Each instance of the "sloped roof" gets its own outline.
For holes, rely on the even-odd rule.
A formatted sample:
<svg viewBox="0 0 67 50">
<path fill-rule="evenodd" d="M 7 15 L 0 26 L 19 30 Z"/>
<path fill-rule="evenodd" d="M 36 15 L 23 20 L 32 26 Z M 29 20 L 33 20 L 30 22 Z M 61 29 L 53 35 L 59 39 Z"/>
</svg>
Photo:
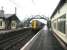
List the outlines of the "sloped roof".
<svg viewBox="0 0 67 50">
<path fill-rule="evenodd" d="M 5 17 L 7 19 L 12 19 L 10 18 L 18 20 L 20 22 L 19 18 L 15 15 L 17 14 L 6 14 Z"/>
<path fill-rule="evenodd" d="M 4 17 L 7 18 L 11 17 L 11 16 L 15 14 L 4 14 Z"/>
<path fill-rule="evenodd" d="M 13 15 L 15 14 L 4 14 L 4 10 L 0 10 L 0 17 L 8 18 L 12 16 Z"/>
<path fill-rule="evenodd" d="M 51 16 L 51 19 L 59 9 L 63 6 L 66 1 L 67 0 L 60 0 L 60 1 L 56 8 Z"/>
<path fill-rule="evenodd" d="M 19 18 L 15 15 L 17 14 L 4 14 L 4 10 L 0 10 L 0 17 L 1 17 L 6 19 L 16 17 L 16 20 L 17 18 L 20 22 Z"/>
</svg>

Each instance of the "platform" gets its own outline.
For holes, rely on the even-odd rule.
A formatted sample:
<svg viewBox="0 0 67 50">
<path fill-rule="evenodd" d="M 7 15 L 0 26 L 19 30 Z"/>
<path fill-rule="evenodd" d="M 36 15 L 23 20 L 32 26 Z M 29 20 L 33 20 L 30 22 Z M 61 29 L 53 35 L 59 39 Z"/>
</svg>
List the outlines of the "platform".
<svg viewBox="0 0 67 50">
<path fill-rule="evenodd" d="M 60 44 L 57 40 L 52 34 L 52 33 L 49 32 L 47 27 L 45 28 L 44 28 L 39 32 L 40 34 L 36 40 L 33 44 L 29 49 L 30 50 L 64 50 Z M 21 50 L 22 50 L 22 49 L 21 48 Z"/>
</svg>

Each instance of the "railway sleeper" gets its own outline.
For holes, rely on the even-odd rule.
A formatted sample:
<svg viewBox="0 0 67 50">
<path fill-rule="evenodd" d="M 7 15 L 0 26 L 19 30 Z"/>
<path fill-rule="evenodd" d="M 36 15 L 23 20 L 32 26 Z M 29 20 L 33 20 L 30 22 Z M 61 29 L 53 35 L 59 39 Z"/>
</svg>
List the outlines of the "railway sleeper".
<svg viewBox="0 0 67 50">
<path fill-rule="evenodd" d="M 4 39 L 0 41 L 0 44 L 2 44 L 6 42 L 15 38 L 17 38 L 17 36 L 23 35 L 25 34 L 20 34 L 12 37 L 10 37 L 6 39 L 4 37 Z"/>
<path fill-rule="evenodd" d="M 22 37 L 19 37 L 15 39 L 9 41 L 2 45 L 1 45 L 0 49 L 1 48 L 4 50 L 5 50 L 11 46 L 15 44 L 19 41 L 24 39 L 26 37 L 20 36 Z"/>
<path fill-rule="evenodd" d="M 23 39 L 21 38 L 26 39 L 24 38 L 28 36 L 26 34 L 25 36 L 21 36 L 15 39 L 9 41 L 2 45 L 1 46 L 0 48 L 4 48 L 2 49 L 5 50 L 5 49 L 11 47 L 9 46 L 13 45 L 19 41 Z"/>
<path fill-rule="evenodd" d="M 0 40 L 0 44 L 3 44 L 4 43 L 17 37 L 17 36 L 24 35 L 26 33 L 21 33 L 19 34 L 18 34 L 14 36 L 10 37 L 6 39 L 5 38 L 2 40 Z"/>
</svg>

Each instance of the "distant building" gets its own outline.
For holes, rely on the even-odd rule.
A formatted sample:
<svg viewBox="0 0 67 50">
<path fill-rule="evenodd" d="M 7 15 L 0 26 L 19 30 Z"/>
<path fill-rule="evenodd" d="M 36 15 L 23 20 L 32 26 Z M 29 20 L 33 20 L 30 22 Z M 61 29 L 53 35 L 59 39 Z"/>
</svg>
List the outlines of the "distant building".
<svg viewBox="0 0 67 50">
<path fill-rule="evenodd" d="M 16 29 L 18 24 L 20 21 L 17 17 L 16 14 L 4 14 L 4 10 L 0 10 L 0 30 L 5 30 Z"/>
</svg>

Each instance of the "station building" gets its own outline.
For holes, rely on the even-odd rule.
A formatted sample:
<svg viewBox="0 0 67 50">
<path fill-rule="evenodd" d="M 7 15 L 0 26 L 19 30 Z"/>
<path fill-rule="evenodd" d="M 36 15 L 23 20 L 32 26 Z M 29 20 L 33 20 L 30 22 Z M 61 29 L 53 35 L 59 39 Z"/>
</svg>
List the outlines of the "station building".
<svg viewBox="0 0 67 50">
<path fill-rule="evenodd" d="M 20 21 L 16 15 L 17 14 L 6 14 L 5 15 L 4 10 L 0 10 L 0 30 L 7 30 L 16 29 L 18 24 Z"/>
</svg>

